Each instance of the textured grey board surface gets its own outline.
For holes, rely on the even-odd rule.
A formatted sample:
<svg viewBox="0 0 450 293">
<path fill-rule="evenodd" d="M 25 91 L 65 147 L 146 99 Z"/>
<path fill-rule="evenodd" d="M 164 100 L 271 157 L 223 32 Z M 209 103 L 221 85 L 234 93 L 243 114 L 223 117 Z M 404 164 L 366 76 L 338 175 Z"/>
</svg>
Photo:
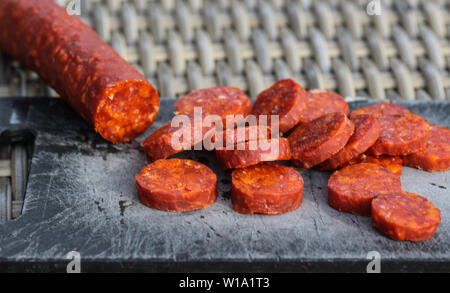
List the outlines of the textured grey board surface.
<svg viewBox="0 0 450 293">
<path fill-rule="evenodd" d="M 398 242 L 389 239 L 372 228 L 370 218 L 338 212 L 327 205 L 327 182 L 330 172 L 301 171 L 305 181 L 304 200 L 299 210 L 283 215 L 241 215 L 232 210 L 230 199 L 230 173 L 219 171 L 213 152 L 186 152 L 177 156 L 197 160 L 210 166 L 218 176 L 220 194 L 215 205 L 204 210 L 180 214 L 168 213 L 144 207 L 138 200 L 134 177 L 146 163 L 144 154 L 137 142 L 120 145 L 113 145 L 103 140 L 62 101 L 51 99 L 1 99 L 0 104 L 0 132 L 11 127 L 30 128 L 36 135 L 36 139 L 23 216 L 16 220 L 0 226 L 0 271 L 65 271 L 66 254 L 74 250 L 80 252 L 83 270 L 146 271 L 235 271 L 243 270 L 258 271 L 365 271 L 368 261 L 366 257 L 369 251 L 379 251 L 383 270 L 417 271 L 432 270 L 450 270 L 450 172 L 428 173 L 405 167 L 402 182 L 405 190 L 418 193 L 430 199 L 442 211 L 442 222 L 433 238 L 424 243 Z M 428 119 L 432 123 L 450 127 L 450 102 L 404 102 L 412 111 Z M 173 100 L 164 100 L 157 121 L 148 132 L 152 132 L 172 117 Z M 364 107 L 368 102 L 351 103 L 352 108 Z"/>
</svg>

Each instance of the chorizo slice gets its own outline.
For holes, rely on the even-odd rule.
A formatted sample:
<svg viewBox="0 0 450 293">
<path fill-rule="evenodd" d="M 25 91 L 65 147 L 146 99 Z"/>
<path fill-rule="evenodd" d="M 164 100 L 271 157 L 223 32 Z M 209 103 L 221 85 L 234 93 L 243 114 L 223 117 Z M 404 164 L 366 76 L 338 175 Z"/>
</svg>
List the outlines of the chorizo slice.
<svg viewBox="0 0 450 293">
<path fill-rule="evenodd" d="M 192 92 L 180 99 L 175 104 L 175 115 L 190 115 L 194 114 L 194 108 L 201 108 L 204 115 L 217 115 L 224 119 L 229 115 L 233 116 L 242 115 L 244 119 L 252 112 L 252 106 L 251 102 L 244 92 L 237 88 L 229 87 L 214 87 L 211 88 L 196 90 Z"/>
<path fill-rule="evenodd" d="M 142 170 L 136 177 L 138 193 L 143 204 L 156 209 L 172 212 L 184 212 L 202 209 L 214 204 L 217 197 L 217 178 L 213 171 L 203 164 L 191 160 L 177 159 L 163 160 L 156 161 L 145 167 Z"/>
<path fill-rule="evenodd" d="M 34 71 L 86 120 L 94 126 L 96 131 L 105 139 L 114 143 L 121 143 L 130 141 L 143 133 L 154 121 L 159 110 L 159 100 L 158 93 L 139 71 L 129 64 L 105 42 L 87 25 L 75 16 L 70 16 L 63 7 L 56 4 L 53 0 L 26 1 L 8 0 L 0 0 L 0 50 L 21 62 L 29 69 Z"/>
<path fill-rule="evenodd" d="M 378 119 L 381 124 L 381 133 L 379 138 L 375 144 L 366 152 L 370 155 L 379 156 L 383 155 L 402 156 L 418 152 L 425 147 L 428 135 L 430 130 L 430 126 L 426 120 L 419 116 L 411 113 L 406 113 L 402 115 L 388 115 Z"/>
<path fill-rule="evenodd" d="M 395 115 L 404 115 L 405 113 L 409 113 L 409 110 L 399 105 L 388 102 L 383 102 L 385 103 L 381 103 L 366 107 L 353 111 L 351 115 L 370 114 L 376 117 L 381 117 Z"/>
<path fill-rule="evenodd" d="M 248 126 L 239 127 L 232 129 L 228 129 L 221 131 L 217 131 L 214 129 L 210 130 L 206 135 L 205 133 L 204 144 L 205 146 L 211 144 L 217 149 L 224 149 L 228 146 L 232 145 L 233 146 L 240 143 L 244 143 L 249 141 L 262 140 L 270 139 L 272 135 L 270 127 L 263 125 L 252 125 Z"/>
<path fill-rule="evenodd" d="M 401 193 L 382 195 L 374 199 L 371 206 L 372 219 L 372 223 L 374 227 L 394 240 L 406 240 L 414 242 L 425 241 L 433 237 L 441 221 L 440 210 L 434 206 L 434 204 L 425 198 L 419 195 L 410 193 L 403 192 Z"/>
<path fill-rule="evenodd" d="M 307 106 L 306 102 L 307 92 L 296 82 L 290 79 L 286 79 L 278 82 L 269 88 L 259 94 L 253 106 L 252 114 L 256 116 L 257 118 L 262 115 L 267 115 L 267 121 L 271 122 L 270 115 L 279 115 L 279 131 L 285 133 L 291 129 L 300 122 L 300 116 L 301 114 Z"/>
<path fill-rule="evenodd" d="M 371 115 L 368 114 L 354 115 L 351 119 L 355 126 L 355 132 L 350 138 L 345 147 L 329 159 L 319 165 L 318 168 L 322 170 L 330 170 L 338 168 L 367 151 L 377 140 L 381 133 L 381 129 L 377 119 Z"/>
<path fill-rule="evenodd" d="M 227 169 L 242 168 L 258 164 L 258 163 L 268 161 L 275 161 L 290 160 L 291 158 L 289 143 L 288 139 L 284 138 L 275 138 L 266 140 L 250 141 L 236 144 L 229 149 L 220 150 L 216 150 L 216 157 L 222 169 L 227 170 Z"/>
<path fill-rule="evenodd" d="M 432 126 L 426 142 L 425 148 L 419 152 L 403 157 L 404 165 L 421 169 L 430 172 L 446 171 L 450 169 L 450 129 L 437 126 Z"/>
<path fill-rule="evenodd" d="M 326 114 L 336 112 L 341 112 L 348 116 L 350 111 L 348 104 L 343 97 L 335 93 L 322 90 L 310 90 L 307 95 L 307 106 L 303 111 L 300 116 L 300 123 L 307 123 L 320 117 Z"/>
<path fill-rule="evenodd" d="M 335 112 L 324 115 L 308 123 L 299 125 L 288 137 L 290 143 L 292 158 L 291 162 L 298 167 L 308 169 L 313 167 L 325 161 L 340 151 L 347 143 L 354 132 L 354 125 L 343 112 Z"/>
<path fill-rule="evenodd" d="M 215 127 L 214 123 L 208 126 L 203 125 L 203 119 L 195 119 L 192 115 L 187 117 L 186 123 L 174 124 L 177 126 L 172 126 L 173 120 L 169 122 L 154 132 L 143 141 L 141 145 L 147 155 L 149 162 L 152 162 L 161 159 L 169 158 L 168 157 L 186 150 L 190 150 L 194 146 L 202 142 L 205 135 L 211 131 L 214 131 Z"/>
<path fill-rule="evenodd" d="M 364 154 L 362 154 L 356 158 L 351 160 L 340 167 L 345 167 L 349 165 L 352 165 L 362 163 L 373 163 L 378 164 L 384 167 L 395 174 L 396 174 L 401 177 L 402 171 L 403 160 L 401 157 L 391 156 L 385 156 L 375 157 Z"/>
<path fill-rule="evenodd" d="M 232 172 L 232 185 L 231 198 L 234 210 L 243 214 L 252 214 L 256 213 L 263 214 L 278 214 L 290 212 L 298 209 L 302 203 L 304 182 L 302 176 L 295 169 L 271 162 L 267 162 L 241 169 L 237 169 Z"/>
<path fill-rule="evenodd" d="M 378 164 L 370 163 L 361 163 L 346 167 L 333 173 L 330 178 L 328 184 L 328 202 L 331 207 L 340 211 L 369 216 L 371 211 L 371 203 L 373 199 L 380 195 L 401 192 L 401 184 L 400 177 Z"/>
</svg>

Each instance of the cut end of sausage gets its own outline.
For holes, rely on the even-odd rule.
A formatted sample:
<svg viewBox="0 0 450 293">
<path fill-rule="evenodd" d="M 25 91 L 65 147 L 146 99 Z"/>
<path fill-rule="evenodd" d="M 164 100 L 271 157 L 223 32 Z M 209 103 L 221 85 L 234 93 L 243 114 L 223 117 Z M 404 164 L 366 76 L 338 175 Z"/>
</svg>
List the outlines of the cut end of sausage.
<svg viewBox="0 0 450 293">
<path fill-rule="evenodd" d="M 141 80 L 126 80 L 105 89 L 103 93 L 104 97 L 99 105 L 94 119 L 95 129 L 102 137 L 111 142 L 116 143 L 123 143 L 131 141 L 140 135 L 152 125 L 157 116 L 159 109 L 159 97 L 157 92 L 148 82 Z"/>
</svg>

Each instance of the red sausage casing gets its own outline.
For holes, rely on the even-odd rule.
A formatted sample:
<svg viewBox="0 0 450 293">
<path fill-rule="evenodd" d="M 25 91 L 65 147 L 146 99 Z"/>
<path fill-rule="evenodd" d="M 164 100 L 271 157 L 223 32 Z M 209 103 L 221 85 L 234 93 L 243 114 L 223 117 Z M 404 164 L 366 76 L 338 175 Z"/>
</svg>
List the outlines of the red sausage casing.
<svg viewBox="0 0 450 293">
<path fill-rule="evenodd" d="M 42 79 L 46 82 L 85 119 L 95 126 L 95 130 L 106 139 L 114 143 L 126 142 L 132 140 L 144 132 L 153 122 L 159 110 L 159 99 L 157 91 L 151 85 L 134 67 L 130 65 L 120 56 L 89 27 L 78 18 L 67 14 L 66 10 L 51 0 L 0 0 L 0 50 L 15 58 L 32 70 L 37 72 Z"/>
</svg>

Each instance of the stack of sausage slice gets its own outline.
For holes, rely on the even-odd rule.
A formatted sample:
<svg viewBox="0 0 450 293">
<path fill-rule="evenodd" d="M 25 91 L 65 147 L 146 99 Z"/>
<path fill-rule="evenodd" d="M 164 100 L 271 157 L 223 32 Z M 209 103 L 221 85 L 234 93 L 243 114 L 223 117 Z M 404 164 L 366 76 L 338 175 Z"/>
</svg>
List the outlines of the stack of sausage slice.
<svg viewBox="0 0 450 293">
<path fill-rule="evenodd" d="M 450 152 L 448 129 L 429 125 L 426 120 L 402 107 L 391 103 L 382 103 L 354 111 L 350 116 L 351 121 L 364 115 L 368 115 L 376 119 L 380 127 L 379 137 L 363 152 L 333 165 L 333 159 L 319 166 L 323 169 L 343 168 L 331 174 L 328 185 L 329 195 L 328 200 L 330 206 L 340 211 L 363 215 L 372 216 L 373 226 L 395 240 L 423 241 L 432 238 L 440 222 L 440 211 L 429 201 L 421 196 L 403 191 L 400 179 L 403 164 L 430 171 L 444 171 L 450 169 L 450 165 L 448 160 Z"/>
<path fill-rule="evenodd" d="M 210 202 L 205 200 L 204 191 L 196 187 L 201 179 L 205 180 L 207 176 L 190 175 L 189 171 L 177 172 L 186 177 L 179 189 L 167 186 L 168 197 L 152 196 L 152 191 L 144 186 L 153 180 L 157 187 L 165 186 L 160 177 L 147 175 L 152 168 L 166 164 L 169 169 L 175 164 L 165 158 L 203 142 L 203 150 L 214 150 L 220 166 L 225 170 L 232 169 L 232 204 L 236 212 L 247 214 L 280 214 L 298 209 L 302 203 L 304 182 L 299 172 L 293 168 L 272 161 L 289 161 L 296 167 L 304 169 L 336 170 L 329 179 L 329 205 L 338 210 L 372 217 L 374 226 L 392 238 L 400 240 L 421 241 L 431 238 L 440 222 L 440 211 L 424 197 L 403 192 L 400 178 L 403 164 L 432 172 L 450 170 L 450 129 L 429 125 L 426 120 L 398 105 L 387 102 L 359 109 L 350 114 L 348 105 L 342 97 L 334 93 L 319 90 L 307 91 L 294 81 L 289 79 L 277 82 L 258 96 L 253 106 L 245 95 L 237 89 L 222 87 L 195 91 L 177 102 L 175 106 L 177 115 L 185 115 L 193 122 L 194 107 L 202 108 L 202 115 L 217 115 L 215 121 L 226 127 L 220 131 L 215 123 L 200 126 L 200 135 L 193 135 L 195 123 L 190 123 L 185 132 L 192 138 L 182 147 L 175 150 L 172 146 L 174 134 L 184 127 L 168 124 L 154 133 L 142 144 L 151 163 L 138 177 L 140 194 L 143 202 L 152 207 L 179 212 L 208 206 Z M 193 205 L 191 195 L 198 191 L 198 201 Z M 233 123 L 227 123 L 226 115 L 235 115 Z M 177 202 L 167 209 L 169 199 Z M 189 188 L 187 182 L 191 182 L 194 188 Z M 198 166 L 202 171 L 206 166 Z"/>
</svg>

